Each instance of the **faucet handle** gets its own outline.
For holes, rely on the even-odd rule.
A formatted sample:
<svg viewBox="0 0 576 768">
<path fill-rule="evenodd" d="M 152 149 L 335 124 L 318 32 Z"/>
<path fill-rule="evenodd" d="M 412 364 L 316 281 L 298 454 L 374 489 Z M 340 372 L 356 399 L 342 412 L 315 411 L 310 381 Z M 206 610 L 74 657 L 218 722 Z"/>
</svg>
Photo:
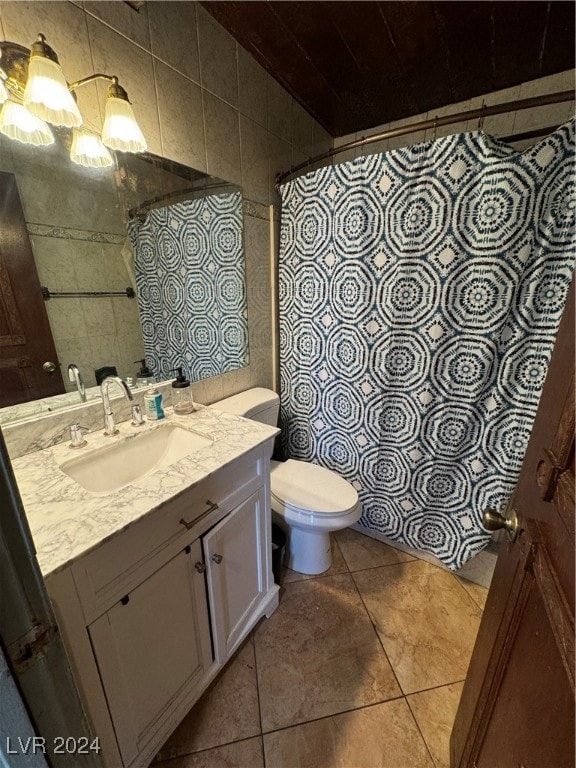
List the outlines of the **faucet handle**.
<svg viewBox="0 0 576 768">
<path fill-rule="evenodd" d="M 75 423 L 70 426 L 70 435 L 71 441 L 69 445 L 70 448 L 80 448 L 86 445 L 88 443 L 84 438 L 83 432 L 90 432 L 89 428 L 82 427 L 79 423 Z"/>
<path fill-rule="evenodd" d="M 144 419 L 141 408 L 140 404 L 135 404 L 131 406 L 132 417 L 131 426 L 140 426 L 144 424 Z"/>
</svg>

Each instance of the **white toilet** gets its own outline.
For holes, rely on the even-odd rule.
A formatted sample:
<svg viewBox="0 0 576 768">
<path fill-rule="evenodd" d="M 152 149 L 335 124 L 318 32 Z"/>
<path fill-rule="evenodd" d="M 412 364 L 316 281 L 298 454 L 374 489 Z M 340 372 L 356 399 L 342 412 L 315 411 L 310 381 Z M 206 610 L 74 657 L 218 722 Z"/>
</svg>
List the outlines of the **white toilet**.
<svg viewBox="0 0 576 768">
<path fill-rule="evenodd" d="M 286 565 L 293 570 L 305 574 L 320 574 L 331 566 L 330 532 L 350 526 L 359 519 L 361 512 L 357 493 L 353 486 L 335 472 L 307 462 L 289 459 L 285 462 L 271 461 L 271 504 L 274 522 L 280 525 L 288 536 Z M 273 426 L 278 426 L 279 398 L 275 392 L 264 388 L 254 388 L 212 404 L 214 408 Z"/>
</svg>

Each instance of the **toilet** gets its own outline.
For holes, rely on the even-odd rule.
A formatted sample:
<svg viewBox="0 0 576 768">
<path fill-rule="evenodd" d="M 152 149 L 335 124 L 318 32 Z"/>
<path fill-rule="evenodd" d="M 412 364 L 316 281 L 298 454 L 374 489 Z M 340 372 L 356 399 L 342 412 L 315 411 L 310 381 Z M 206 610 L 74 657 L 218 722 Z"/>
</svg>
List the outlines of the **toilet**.
<svg viewBox="0 0 576 768">
<path fill-rule="evenodd" d="M 333 471 L 308 462 L 290 459 L 285 462 L 271 461 L 271 503 L 273 520 L 287 533 L 287 556 L 285 563 L 290 569 L 305 574 L 318 574 L 327 570 L 331 564 L 330 532 L 350 526 L 359 519 L 361 512 L 357 492 L 350 483 Z M 279 410 L 279 396 L 267 388 L 254 388 L 212 404 L 213 408 L 277 427 Z"/>
</svg>

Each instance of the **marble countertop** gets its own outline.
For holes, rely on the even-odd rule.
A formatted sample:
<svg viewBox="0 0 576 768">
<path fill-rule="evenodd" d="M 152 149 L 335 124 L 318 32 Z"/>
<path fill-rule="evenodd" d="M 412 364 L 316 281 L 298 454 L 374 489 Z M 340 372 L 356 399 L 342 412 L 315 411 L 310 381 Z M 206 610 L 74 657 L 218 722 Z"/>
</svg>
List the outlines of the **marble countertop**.
<svg viewBox="0 0 576 768">
<path fill-rule="evenodd" d="M 132 427 L 129 421 L 117 425 L 120 431 L 119 436 L 107 437 L 101 430 L 85 435 L 89 445 L 81 449 L 71 450 L 68 442 L 14 459 L 12 465 L 35 546 L 41 571 L 44 577 L 61 569 L 187 489 L 196 485 L 249 450 L 262 444 L 278 434 L 278 429 L 203 406 L 198 406 L 194 413 L 184 416 L 174 414 L 171 408 L 166 408 L 166 420 L 148 422 L 140 428 Z M 109 493 L 92 493 L 84 489 L 59 468 L 67 460 L 107 445 L 137 432 L 160 428 L 167 422 L 210 436 L 214 442 L 165 469 L 154 472 L 136 482 Z"/>
</svg>

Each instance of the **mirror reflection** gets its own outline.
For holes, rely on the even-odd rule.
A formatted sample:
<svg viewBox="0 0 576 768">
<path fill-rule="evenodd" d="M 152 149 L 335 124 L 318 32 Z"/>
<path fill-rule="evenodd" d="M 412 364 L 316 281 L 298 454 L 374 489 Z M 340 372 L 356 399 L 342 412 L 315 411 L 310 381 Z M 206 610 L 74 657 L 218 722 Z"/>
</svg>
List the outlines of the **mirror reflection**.
<svg viewBox="0 0 576 768">
<path fill-rule="evenodd" d="M 192 382 L 248 365 L 247 317 L 241 191 L 236 186 L 157 156 L 117 154 L 114 166 L 106 169 L 83 168 L 69 161 L 68 137 L 62 132 L 52 147 L 34 148 L 0 137 L 0 314 L 0 407 L 58 395 L 44 407 L 58 407 L 79 396 L 77 376 L 68 366 L 77 365 L 88 394 L 97 383 L 99 369 L 115 369 L 122 377 L 136 380 L 142 358 L 158 379 L 172 378 L 171 370 L 180 364 Z"/>
</svg>

